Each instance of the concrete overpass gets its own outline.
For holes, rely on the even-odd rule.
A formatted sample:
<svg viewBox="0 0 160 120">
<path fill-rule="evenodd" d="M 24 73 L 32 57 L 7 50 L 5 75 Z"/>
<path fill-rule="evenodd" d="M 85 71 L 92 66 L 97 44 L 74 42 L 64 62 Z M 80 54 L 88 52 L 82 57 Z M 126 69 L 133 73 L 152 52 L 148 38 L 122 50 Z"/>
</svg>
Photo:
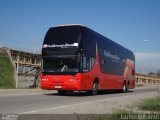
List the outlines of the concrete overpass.
<svg viewBox="0 0 160 120">
<path fill-rule="evenodd" d="M 29 66 L 30 68 L 30 66 L 35 67 L 40 67 L 40 57 L 42 57 L 38 54 L 35 54 L 27 52 L 20 51 L 16 50 L 10 49 L 11 57 L 13 62 L 17 65 L 27 67 Z"/>
<path fill-rule="evenodd" d="M 16 87 L 19 88 L 27 88 L 32 85 L 33 85 L 33 84 L 35 80 L 38 81 L 39 77 L 40 66 L 41 60 L 41 55 L 39 54 L 35 54 L 28 52 L 16 50 L 14 49 L 4 48 L 8 54 L 11 61 L 14 67 L 15 74 L 14 76 L 16 77 L 14 77 L 16 81 Z"/>
</svg>

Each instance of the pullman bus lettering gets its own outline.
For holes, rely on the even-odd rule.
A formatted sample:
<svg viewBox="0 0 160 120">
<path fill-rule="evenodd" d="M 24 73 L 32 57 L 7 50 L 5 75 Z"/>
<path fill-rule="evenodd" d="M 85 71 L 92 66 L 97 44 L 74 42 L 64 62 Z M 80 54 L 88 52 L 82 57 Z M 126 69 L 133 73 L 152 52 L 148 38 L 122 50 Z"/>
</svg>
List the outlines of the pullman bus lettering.
<svg viewBox="0 0 160 120">
<path fill-rule="evenodd" d="M 42 47 L 42 56 L 41 63 L 42 71 L 40 77 L 40 85 L 42 89 L 53 90 L 57 90 L 61 96 L 67 92 L 82 91 L 86 91 L 94 95 L 98 94 L 98 91 L 106 90 L 111 89 L 116 89 L 126 93 L 130 89 L 135 88 L 135 58 L 133 52 L 125 48 L 111 40 L 92 30 L 84 26 L 78 25 L 64 25 L 62 26 L 50 27 L 45 36 L 44 41 Z"/>
<path fill-rule="evenodd" d="M 77 47 L 78 45 L 78 43 L 74 43 L 72 44 L 64 43 L 66 44 L 56 45 L 57 44 L 50 45 L 46 45 L 48 44 L 43 45 L 43 48 L 53 48 L 51 47 L 56 48 L 64 48 L 73 47 Z"/>
<path fill-rule="evenodd" d="M 112 59 L 114 59 L 118 61 L 120 60 L 120 57 L 118 55 L 114 55 L 109 52 L 105 51 L 104 52 L 104 56 L 108 57 Z"/>
</svg>

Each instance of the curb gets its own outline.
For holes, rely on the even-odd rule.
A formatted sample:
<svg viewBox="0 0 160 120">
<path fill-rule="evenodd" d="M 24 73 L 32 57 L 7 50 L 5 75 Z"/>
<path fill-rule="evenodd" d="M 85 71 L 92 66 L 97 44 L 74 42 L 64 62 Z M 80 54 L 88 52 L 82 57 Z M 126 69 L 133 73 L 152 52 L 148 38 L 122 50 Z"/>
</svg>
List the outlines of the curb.
<svg viewBox="0 0 160 120">
<path fill-rule="evenodd" d="M 17 94 L 15 95 L 19 94 L 32 93 L 39 93 L 43 91 L 44 90 L 37 88 L 39 89 L 0 89 L 0 96 L 3 95 L 1 96 L 6 95 L 14 95 Z"/>
</svg>

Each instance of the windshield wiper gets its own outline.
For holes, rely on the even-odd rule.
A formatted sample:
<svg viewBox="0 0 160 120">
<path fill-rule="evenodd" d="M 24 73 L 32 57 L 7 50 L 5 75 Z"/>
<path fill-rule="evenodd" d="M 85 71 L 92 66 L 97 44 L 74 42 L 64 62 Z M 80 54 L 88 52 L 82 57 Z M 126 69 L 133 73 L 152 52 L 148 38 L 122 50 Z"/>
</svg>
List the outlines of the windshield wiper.
<svg viewBox="0 0 160 120">
<path fill-rule="evenodd" d="M 62 73 L 65 69 L 68 69 L 67 65 L 64 65 L 61 70 Z"/>
</svg>

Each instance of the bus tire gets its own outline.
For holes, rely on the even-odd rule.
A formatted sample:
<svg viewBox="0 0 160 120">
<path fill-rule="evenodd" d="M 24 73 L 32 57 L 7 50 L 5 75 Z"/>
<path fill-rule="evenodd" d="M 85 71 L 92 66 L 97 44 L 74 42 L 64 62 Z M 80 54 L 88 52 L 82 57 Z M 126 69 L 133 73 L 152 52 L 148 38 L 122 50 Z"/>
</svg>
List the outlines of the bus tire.
<svg viewBox="0 0 160 120">
<path fill-rule="evenodd" d="M 88 92 L 92 95 L 97 95 L 98 93 L 98 82 L 96 80 L 93 84 L 92 90 Z"/>
<path fill-rule="evenodd" d="M 61 95 L 65 95 L 66 93 L 66 91 L 62 90 L 58 90 L 58 94 Z"/>
<path fill-rule="evenodd" d="M 128 92 L 128 86 L 126 82 L 124 82 L 122 90 L 123 94 L 124 93 Z"/>
</svg>

